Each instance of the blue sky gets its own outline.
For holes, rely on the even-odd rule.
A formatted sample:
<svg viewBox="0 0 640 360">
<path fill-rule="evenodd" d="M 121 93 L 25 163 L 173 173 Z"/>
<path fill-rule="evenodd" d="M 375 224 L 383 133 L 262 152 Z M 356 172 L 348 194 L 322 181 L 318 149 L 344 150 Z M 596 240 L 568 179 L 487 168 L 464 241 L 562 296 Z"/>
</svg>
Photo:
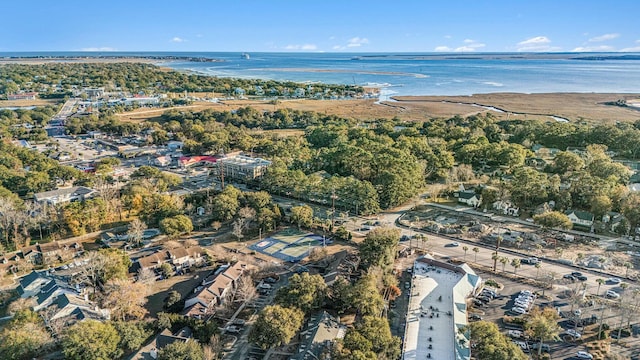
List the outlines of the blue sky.
<svg viewBox="0 0 640 360">
<path fill-rule="evenodd" d="M 505 52 L 631 51 L 640 52 L 640 27 L 637 19 L 640 12 L 640 0 L 550 0 L 460 1 L 416 0 L 412 1 L 344 0 L 279 0 L 208 0 L 204 1 L 172 0 L 141 1 L 136 0 L 82 1 L 31 0 L 27 1 L 2 1 L 0 5 L 3 27 L 0 37 L 0 52 L 25 51 L 212 51 L 283 52 L 287 51 L 334 52 Z"/>
</svg>

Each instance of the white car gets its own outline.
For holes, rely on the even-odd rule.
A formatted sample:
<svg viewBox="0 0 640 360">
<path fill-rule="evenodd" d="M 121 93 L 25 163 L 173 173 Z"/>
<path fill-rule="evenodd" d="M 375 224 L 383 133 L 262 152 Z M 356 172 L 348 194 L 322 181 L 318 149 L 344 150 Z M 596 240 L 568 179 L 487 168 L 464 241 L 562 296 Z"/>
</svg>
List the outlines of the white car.
<svg viewBox="0 0 640 360">
<path fill-rule="evenodd" d="M 605 294 L 605 295 L 607 298 L 618 299 L 620 296 L 621 295 L 616 292 L 611 290 L 607 290 Z"/>
<path fill-rule="evenodd" d="M 593 359 L 593 355 L 585 351 L 578 351 L 576 354 L 576 356 L 580 359 Z"/>
<path fill-rule="evenodd" d="M 569 329 L 565 331 L 566 334 L 574 338 L 575 339 L 580 339 L 582 335 L 580 333 L 573 329 Z"/>
<path fill-rule="evenodd" d="M 522 341 L 512 341 L 516 344 L 526 353 L 528 352 L 529 348 L 526 342 Z"/>
<path fill-rule="evenodd" d="M 458 247 L 459 245 L 459 243 L 458 242 L 454 242 L 449 245 L 452 247 Z"/>
<path fill-rule="evenodd" d="M 579 317 L 583 314 L 582 313 L 581 309 L 577 309 L 573 311 L 573 315 L 577 317 Z"/>
<path fill-rule="evenodd" d="M 509 330 L 508 332 L 508 336 L 514 338 L 519 338 L 523 337 L 523 332 L 518 330 Z"/>
<path fill-rule="evenodd" d="M 527 313 L 526 309 L 525 309 L 521 307 L 516 306 L 512 308 L 511 311 L 512 312 L 516 314 L 522 315 Z"/>
<path fill-rule="evenodd" d="M 606 281 L 606 283 L 614 284 L 616 285 L 621 283 L 621 279 L 620 278 L 616 278 L 615 277 L 611 278 L 608 278 Z"/>
</svg>

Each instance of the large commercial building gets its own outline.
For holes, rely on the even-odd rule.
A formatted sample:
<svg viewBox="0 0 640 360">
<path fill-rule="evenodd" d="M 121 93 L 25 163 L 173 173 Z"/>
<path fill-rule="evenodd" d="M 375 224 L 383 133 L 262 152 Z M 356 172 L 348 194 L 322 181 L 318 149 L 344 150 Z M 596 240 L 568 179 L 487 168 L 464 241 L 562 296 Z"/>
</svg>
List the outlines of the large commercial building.
<svg viewBox="0 0 640 360">
<path fill-rule="evenodd" d="M 253 180 L 262 177 L 265 173 L 267 168 L 271 163 L 271 161 L 259 158 L 255 158 L 243 155 L 236 155 L 218 159 L 219 171 L 222 171 L 225 177 L 242 180 Z"/>
<path fill-rule="evenodd" d="M 403 360 L 421 359 L 452 360 L 467 360 L 471 358 L 469 333 L 462 330 L 468 325 L 466 298 L 478 290 L 482 280 L 467 264 L 455 265 L 444 262 L 438 261 L 426 255 L 414 261 L 413 275 L 409 305 L 406 320 L 405 336 L 403 346 Z"/>
</svg>

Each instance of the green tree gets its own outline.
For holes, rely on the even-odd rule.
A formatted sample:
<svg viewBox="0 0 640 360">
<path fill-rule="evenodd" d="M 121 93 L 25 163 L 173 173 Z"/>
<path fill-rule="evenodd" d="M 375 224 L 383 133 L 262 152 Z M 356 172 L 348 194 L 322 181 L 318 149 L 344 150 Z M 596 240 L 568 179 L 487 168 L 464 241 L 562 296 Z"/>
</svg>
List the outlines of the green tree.
<svg viewBox="0 0 640 360">
<path fill-rule="evenodd" d="M 462 247 L 462 248 L 464 252 L 464 256 L 463 261 L 466 261 L 466 256 L 469 249 L 469 247 L 465 245 L 465 246 Z"/>
<path fill-rule="evenodd" d="M 599 279 L 596 279 L 596 281 L 598 285 L 596 295 L 599 296 L 600 296 L 599 289 L 600 291 L 601 284 L 602 286 L 605 282 L 605 280 L 601 278 L 597 278 Z"/>
<path fill-rule="evenodd" d="M 515 258 L 511 260 L 511 265 L 514 269 L 514 274 L 516 274 L 517 269 L 521 267 L 521 260 L 519 258 Z"/>
<path fill-rule="evenodd" d="M 184 342 L 180 341 L 176 341 L 166 346 L 159 351 L 158 352 L 158 360 L 204 360 L 204 355 L 203 350 L 201 346 L 198 342 L 194 341 L 188 341 Z"/>
<path fill-rule="evenodd" d="M 401 349 L 400 338 L 392 336 L 387 319 L 371 316 L 365 316 L 356 324 L 355 328 L 348 331 L 344 339 L 333 354 L 333 358 L 342 359 L 397 359 L 400 355 Z"/>
<path fill-rule="evenodd" d="M 264 350 L 271 348 L 280 346 L 288 343 L 299 330 L 302 325 L 304 317 L 304 313 L 300 310 L 296 308 L 288 308 L 278 305 L 266 306 L 260 313 L 256 321 L 253 326 L 249 335 L 249 340 Z"/>
<path fill-rule="evenodd" d="M 471 342 L 475 344 L 474 351 L 474 357 L 485 360 L 526 360 L 527 356 L 522 351 L 519 346 L 514 343 L 503 334 L 499 330 L 496 324 L 483 321 L 470 323 L 469 327 Z"/>
<path fill-rule="evenodd" d="M 174 273 L 172 265 L 168 263 L 162 263 L 160 267 L 160 272 L 164 278 L 168 278 L 174 275 Z"/>
<path fill-rule="evenodd" d="M 478 263 L 477 262 L 477 256 L 480 250 L 478 247 L 473 247 L 472 250 L 474 253 L 474 262 Z"/>
<path fill-rule="evenodd" d="M 120 337 L 120 341 L 118 347 L 126 353 L 129 353 L 138 350 L 143 344 L 153 333 L 148 327 L 145 322 L 140 321 L 136 322 L 129 321 L 125 322 L 121 321 L 117 321 L 112 323 L 117 332 Z"/>
<path fill-rule="evenodd" d="M 291 208 L 291 222 L 297 224 L 298 228 L 303 227 L 308 228 L 312 226 L 313 222 L 313 210 L 310 206 L 306 205 L 300 206 L 295 206 Z"/>
<path fill-rule="evenodd" d="M 68 329 L 62 340 L 62 348 L 66 359 L 73 360 L 109 360 L 117 358 L 123 353 L 118 347 L 120 341 L 120 337 L 114 327 L 110 324 L 88 319 L 87 321 L 79 322 Z"/>
<path fill-rule="evenodd" d="M 279 289 L 276 295 L 275 302 L 284 307 L 296 307 L 308 314 L 312 311 L 321 307 L 324 302 L 327 291 L 327 286 L 322 276 L 318 274 L 312 275 L 308 273 L 302 273 L 301 275 L 295 274 L 289 278 L 288 285 Z"/>
<path fill-rule="evenodd" d="M 572 152 L 562 151 L 557 153 L 554 159 L 554 165 L 552 171 L 558 174 L 564 174 L 568 175 L 574 172 L 582 170 L 585 166 L 584 162 L 580 156 Z"/>
<path fill-rule="evenodd" d="M 549 308 L 545 308 L 543 311 L 538 308 L 534 308 L 530 313 L 524 327 L 527 334 L 531 337 L 539 340 L 538 355 L 541 355 L 542 346 L 545 341 L 555 340 L 559 338 L 559 335 L 562 329 L 558 324 L 560 317 L 555 309 Z"/>
<path fill-rule="evenodd" d="M 350 290 L 349 297 L 349 301 L 350 305 L 363 315 L 379 316 L 381 314 L 384 307 L 384 300 L 377 286 L 378 282 L 376 278 L 373 274 L 368 274 L 361 277 Z"/>
<path fill-rule="evenodd" d="M 10 360 L 30 359 L 35 357 L 53 346 L 53 339 L 45 327 L 41 318 L 29 309 L 17 312 L 14 317 L 0 332 L 0 358 Z"/>
<path fill-rule="evenodd" d="M 193 229 L 193 225 L 191 220 L 188 216 L 184 215 L 177 215 L 172 217 L 166 218 L 160 221 L 160 228 L 165 234 L 171 238 L 173 238 L 185 233 L 190 233 Z"/>
<path fill-rule="evenodd" d="M 400 230 L 392 228 L 376 228 L 368 233 L 364 240 L 360 245 L 360 255 L 365 266 L 368 267 L 375 266 L 383 268 L 387 268 L 392 265 L 395 259 L 397 245 L 399 244 L 400 236 Z"/>
<path fill-rule="evenodd" d="M 608 196 L 604 195 L 599 195 L 595 196 L 591 199 L 591 211 L 594 215 L 596 219 L 601 219 L 603 215 L 612 210 L 612 201 Z"/>
<path fill-rule="evenodd" d="M 560 212 L 556 211 L 550 211 L 545 213 L 537 215 L 533 217 L 535 223 L 547 228 L 571 229 L 573 225 L 571 221 L 568 216 Z"/>
</svg>

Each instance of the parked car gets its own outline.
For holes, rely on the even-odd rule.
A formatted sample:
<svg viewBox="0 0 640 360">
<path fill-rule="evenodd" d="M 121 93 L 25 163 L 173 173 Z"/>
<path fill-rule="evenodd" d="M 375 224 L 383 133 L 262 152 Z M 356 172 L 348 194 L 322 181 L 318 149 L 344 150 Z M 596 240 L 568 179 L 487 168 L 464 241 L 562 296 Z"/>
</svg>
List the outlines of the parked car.
<svg viewBox="0 0 640 360">
<path fill-rule="evenodd" d="M 473 303 L 476 306 L 481 307 L 485 306 L 485 303 L 477 299 L 475 299 L 474 298 Z"/>
<path fill-rule="evenodd" d="M 477 299 L 485 303 L 487 303 L 491 301 L 492 299 L 486 296 L 478 296 Z"/>
<path fill-rule="evenodd" d="M 573 329 L 567 329 L 564 333 L 574 338 L 575 339 L 580 339 L 582 335 L 580 333 Z"/>
<path fill-rule="evenodd" d="M 446 245 L 449 247 L 458 247 L 459 245 L 459 243 L 458 242 L 454 242 Z"/>
<path fill-rule="evenodd" d="M 514 338 L 522 338 L 524 335 L 525 334 L 521 331 L 517 330 L 509 330 L 508 332 L 508 336 Z"/>
<path fill-rule="evenodd" d="M 619 278 L 611 277 L 613 278 L 608 278 L 606 281 L 607 284 L 611 284 L 616 285 L 621 283 L 621 279 Z"/>
<path fill-rule="evenodd" d="M 526 309 L 525 309 L 521 307 L 516 306 L 511 309 L 511 312 L 518 315 L 522 315 L 527 313 Z"/>
<path fill-rule="evenodd" d="M 606 297 L 609 298 L 613 299 L 617 299 L 621 296 L 618 293 L 612 290 L 607 290 L 605 294 Z"/>
<path fill-rule="evenodd" d="M 482 320 L 482 317 L 480 315 L 476 314 L 472 314 L 469 316 L 469 320 L 474 321 L 478 321 Z"/>
<path fill-rule="evenodd" d="M 524 264 L 535 265 L 539 263 L 540 261 L 538 258 L 534 257 L 529 257 L 531 258 L 526 258 L 521 260 L 521 263 Z"/>
<path fill-rule="evenodd" d="M 408 281 L 407 280 L 404 284 L 405 289 L 410 289 L 411 287 L 411 283 Z"/>
<path fill-rule="evenodd" d="M 536 342 L 532 344 L 531 348 L 535 350 L 539 350 L 537 349 L 541 347 L 539 346 L 542 346 L 542 351 L 545 352 L 550 352 L 550 345 L 546 344 L 542 344 L 542 345 L 538 342 Z"/>
<path fill-rule="evenodd" d="M 522 350 L 523 352 L 528 353 L 529 351 L 529 347 L 527 343 L 523 341 L 514 341 L 514 343 L 518 345 Z"/>
<path fill-rule="evenodd" d="M 573 315 L 577 317 L 579 317 L 583 314 L 582 313 L 581 309 L 577 309 L 573 311 Z"/>
<path fill-rule="evenodd" d="M 573 282 L 577 280 L 573 275 L 569 274 L 565 274 L 563 277 L 563 279 L 565 279 L 569 280 Z"/>
<path fill-rule="evenodd" d="M 577 357 L 580 359 L 589 359 L 589 360 L 593 359 L 593 355 L 585 351 L 579 351 L 576 353 L 576 357 Z"/>
<path fill-rule="evenodd" d="M 237 334 L 241 332 L 242 328 L 238 326 L 232 326 L 234 325 L 230 326 L 229 326 L 224 329 L 226 333 L 235 334 Z"/>
</svg>

